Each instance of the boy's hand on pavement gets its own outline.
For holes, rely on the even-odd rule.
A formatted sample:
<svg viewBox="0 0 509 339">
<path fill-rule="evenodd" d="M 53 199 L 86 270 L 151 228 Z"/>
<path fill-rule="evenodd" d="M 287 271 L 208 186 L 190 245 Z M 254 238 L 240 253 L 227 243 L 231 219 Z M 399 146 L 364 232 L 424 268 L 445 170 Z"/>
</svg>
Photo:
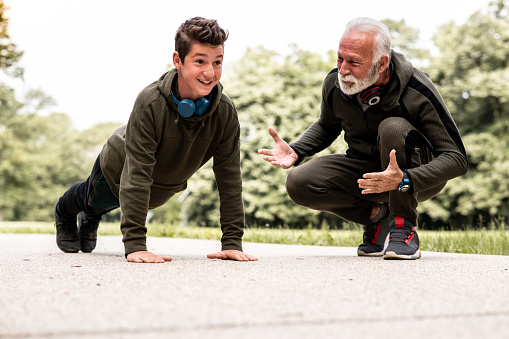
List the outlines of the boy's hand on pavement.
<svg viewBox="0 0 509 339">
<path fill-rule="evenodd" d="M 206 255 L 210 259 L 230 259 L 240 261 L 257 261 L 258 259 L 252 256 L 241 251 L 235 250 L 222 250 L 224 251 Z"/>
<path fill-rule="evenodd" d="M 136 251 L 138 252 L 133 252 L 128 255 L 127 257 L 127 261 L 131 262 L 142 263 L 163 263 L 167 261 L 171 261 L 173 259 L 170 257 L 166 256 L 156 255 L 150 252 L 146 251 Z"/>
</svg>

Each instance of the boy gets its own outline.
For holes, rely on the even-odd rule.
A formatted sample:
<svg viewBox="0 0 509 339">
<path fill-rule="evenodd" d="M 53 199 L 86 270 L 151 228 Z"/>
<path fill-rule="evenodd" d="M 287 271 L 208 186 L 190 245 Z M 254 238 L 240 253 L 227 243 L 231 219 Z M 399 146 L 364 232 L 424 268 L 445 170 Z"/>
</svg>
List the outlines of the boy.
<svg viewBox="0 0 509 339">
<path fill-rule="evenodd" d="M 195 17 L 182 24 L 176 32 L 173 62 L 175 68 L 164 74 L 155 82 L 146 87 L 138 96 L 127 125 L 116 130 L 104 146 L 87 181 L 73 185 L 59 200 L 54 211 L 57 233 L 57 244 L 63 252 L 90 252 L 95 248 L 100 217 L 113 209 L 120 207 L 122 212 L 121 225 L 126 258 L 131 262 L 159 262 L 171 261 L 170 257 L 157 255 L 147 251 L 145 222 L 148 210 L 162 205 L 176 193 L 184 190 L 187 186 L 187 180 L 211 158 L 219 192 L 222 235 L 222 252 L 207 255 L 211 258 L 250 261 L 258 259 L 242 252 L 242 240 L 244 221 L 240 159 L 240 128 L 236 110 L 232 102 L 222 91 L 220 82 L 225 42 L 229 35 L 213 20 Z M 75 222 L 78 215 L 78 228 Z"/>
</svg>

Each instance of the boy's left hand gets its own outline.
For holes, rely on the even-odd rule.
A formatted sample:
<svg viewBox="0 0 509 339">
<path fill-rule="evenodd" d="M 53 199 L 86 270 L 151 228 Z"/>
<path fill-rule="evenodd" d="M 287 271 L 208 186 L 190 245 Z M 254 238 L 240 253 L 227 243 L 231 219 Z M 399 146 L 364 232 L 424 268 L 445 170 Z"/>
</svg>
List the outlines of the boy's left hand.
<svg viewBox="0 0 509 339">
<path fill-rule="evenodd" d="M 240 261 L 257 261 L 258 259 L 252 256 L 241 251 L 235 250 L 222 250 L 224 251 L 206 255 L 210 259 L 230 259 Z"/>
</svg>

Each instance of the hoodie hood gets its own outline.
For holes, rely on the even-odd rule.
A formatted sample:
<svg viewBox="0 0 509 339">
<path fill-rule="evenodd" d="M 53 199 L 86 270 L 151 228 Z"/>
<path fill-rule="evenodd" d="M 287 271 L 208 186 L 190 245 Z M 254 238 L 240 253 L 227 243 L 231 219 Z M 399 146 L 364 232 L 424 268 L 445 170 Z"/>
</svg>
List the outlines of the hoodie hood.
<svg viewBox="0 0 509 339">
<path fill-rule="evenodd" d="M 390 99 L 388 103 L 386 103 L 389 107 L 389 108 L 394 106 L 402 95 L 404 90 L 407 88 L 409 82 L 412 77 L 414 70 L 412 63 L 407 60 L 403 55 L 391 49 L 391 63 L 393 66 L 393 70 L 391 70 L 391 79 L 395 73 L 394 80 L 389 84 L 389 91 L 399 85 L 397 92 L 397 97 L 387 98 Z"/>
<path fill-rule="evenodd" d="M 176 68 L 173 69 L 165 73 L 158 79 L 157 84 L 158 89 L 165 98 L 168 104 L 171 108 L 170 112 L 175 113 L 175 122 L 184 121 L 189 127 L 193 127 L 197 123 L 202 123 L 217 109 L 222 95 L 223 87 L 221 83 L 218 83 L 211 91 L 210 105 L 209 107 L 202 116 L 194 115 L 190 117 L 186 118 L 178 114 L 178 107 L 172 99 L 172 90 L 173 88 L 173 93 L 176 98 L 180 97 L 177 84 L 178 72 Z"/>
</svg>

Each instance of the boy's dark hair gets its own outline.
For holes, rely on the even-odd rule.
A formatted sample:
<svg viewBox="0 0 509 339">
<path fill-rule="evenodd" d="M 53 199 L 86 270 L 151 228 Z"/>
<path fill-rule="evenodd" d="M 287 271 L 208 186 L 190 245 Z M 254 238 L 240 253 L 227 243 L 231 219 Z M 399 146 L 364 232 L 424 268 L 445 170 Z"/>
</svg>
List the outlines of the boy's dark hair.
<svg viewBox="0 0 509 339">
<path fill-rule="evenodd" d="M 217 20 L 194 17 L 184 22 L 177 31 L 175 37 L 175 49 L 179 54 L 182 64 L 185 58 L 191 49 L 193 43 L 202 43 L 216 46 L 220 45 L 223 46 L 228 37 L 229 32 L 224 30 L 218 25 Z"/>
</svg>

